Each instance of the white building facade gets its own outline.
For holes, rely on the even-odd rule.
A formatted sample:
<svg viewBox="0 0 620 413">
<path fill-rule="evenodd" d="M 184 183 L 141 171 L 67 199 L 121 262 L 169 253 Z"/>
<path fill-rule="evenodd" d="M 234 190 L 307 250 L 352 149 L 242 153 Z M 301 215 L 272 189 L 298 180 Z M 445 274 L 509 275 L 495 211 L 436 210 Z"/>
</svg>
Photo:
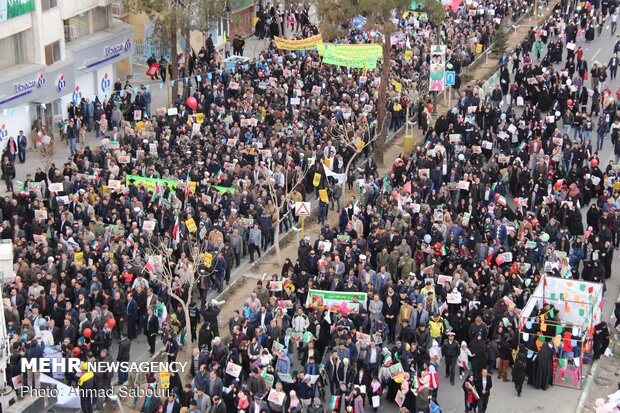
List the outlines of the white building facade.
<svg viewBox="0 0 620 413">
<path fill-rule="evenodd" d="M 19 8 L 7 0 L 0 0 L 0 150 L 4 149 L 9 136 L 15 136 L 22 129 L 28 138 L 33 136 L 32 126 L 38 118 L 48 128 L 67 116 L 66 109 L 71 101 L 77 104 L 84 98 L 101 100 L 110 95 L 120 67 L 131 67 L 133 41 L 132 26 L 114 18 L 113 14 L 118 3 L 111 0 L 20 0 Z"/>
</svg>

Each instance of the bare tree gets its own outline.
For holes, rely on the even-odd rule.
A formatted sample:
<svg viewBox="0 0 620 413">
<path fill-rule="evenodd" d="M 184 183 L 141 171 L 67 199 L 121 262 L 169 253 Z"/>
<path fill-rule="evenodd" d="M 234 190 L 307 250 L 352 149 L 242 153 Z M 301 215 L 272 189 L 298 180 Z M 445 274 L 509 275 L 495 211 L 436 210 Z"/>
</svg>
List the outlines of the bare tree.
<svg viewBox="0 0 620 413">
<path fill-rule="evenodd" d="M 44 172 L 47 173 L 51 167 L 51 165 L 54 161 L 56 153 L 56 139 L 51 138 L 49 143 L 42 142 L 38 148 L 39 154 L 40 152 L 41 163 L 43 167 Z"/>
<path fill-rule="evenodd" d="M 191 323 L 189 309 L 194 300 L 194 293 L 203 277 L 210 277 L 216 270 L 219 259 L 219 252 L 212 253 L 207 250 L 208 242 L 205 235 L 194 232 L 187 235 L 189 247 L 186 251 L 187 261 L 179 260 L 175 257 L 173 246 L 165 243 L 158 236 L 148 237 L 148 243 L 146 249 L 149 255 L 143 258 L 143 262 L 136 262 L 136 264 L 155 277 L 167 288 L 169 296 L 173 298 L 182 308 L 184 314 L 187 338 L 183 344 L 182 349 L 188 352 L 191 341 L 190 336 Z"/>
<path fill-rule="evenodd" d="M 265 179 L 269 198 L 276 209 L 275 214 L 275 233 L 274 238 L 277 260 L 280 266 L 283 262 L 281 255 L 279 242 L 280 230 L 280 225 L 287 217 L 281 214 L 283 207 L 290 207 L 290 200 L 292 192 L 303 182 L 309 169 L 303 170 L 298 165 L 295 168 L 278 166 L 272 171 L 264 165 L 259 171 Z M 276 179 L 272 176 L 276 173 L 284 173 L 284 184 L 281 186 L 277 184 Z"/>
<path fill-rule="evenodd" d="M 387 121 L 383 123 L 383 129 L 375 132 L 372 136 L 369 135 L 369 139 L 365 141 L 365 136 L 371 132 L 371 125 L 369 124 L 366 116 L 353 116 L 347 120 L 341 119 L 335 128 L 331 129 L 328 134 L 332 139 L 337 141 L 343 146 L 352 149 L 353 153 L 346 163 L 344 174 L 348 178 L 351 166 L 353 165 L 358 155 L 364 151 L 364 149 L 371 145 L 377 140 L 391 120 L 391 112 L 387 113 Z M 347 185 L 343 185 L 342 192 L 342 199 L 347 203 Z"/>
</svg>

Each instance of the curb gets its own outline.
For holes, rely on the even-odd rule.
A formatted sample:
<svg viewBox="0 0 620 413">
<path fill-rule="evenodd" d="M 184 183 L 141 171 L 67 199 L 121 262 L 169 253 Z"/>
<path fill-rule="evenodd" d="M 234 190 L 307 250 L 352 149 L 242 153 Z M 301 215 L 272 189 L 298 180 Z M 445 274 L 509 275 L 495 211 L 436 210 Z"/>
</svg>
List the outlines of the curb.
<svg viewBox="0 0 620 413">
<path fill-rule="evenodd" d="M 588 378 L 585 385 L 577 407 L 574 413 L 580 413 L 583 411 L 589 391 L 592 385 L 599 363 L 600 359 L 594 362 Z"/>
</svg>

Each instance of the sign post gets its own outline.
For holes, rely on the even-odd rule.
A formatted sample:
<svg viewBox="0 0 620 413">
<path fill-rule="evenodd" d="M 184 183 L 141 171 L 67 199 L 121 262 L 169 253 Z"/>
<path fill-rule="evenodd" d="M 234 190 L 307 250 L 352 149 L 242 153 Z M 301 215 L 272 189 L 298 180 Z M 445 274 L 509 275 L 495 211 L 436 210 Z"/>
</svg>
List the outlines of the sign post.
<svg viewBox="0 0 620 413">
<path fill-rule="evenodd" d="M 311 203 L 309 202 L 295 202 L 295 215 L 299 217 L 301 217 L 301 235 L 303 238 L 304 234 L 304 225 L 305 217 L 310 215 L 311 207 Z"/>
<path fill-rule="evenodd" d="M 447 92 L 448 98 L 448 107 L 451 108 L 451 89 L 454 84 L 455 86 L 455 78 L 456 74 L 455 71 L 446 71 L 446 75 L 445 82 L 448 87 L 448 94 Z"/>
</svg>

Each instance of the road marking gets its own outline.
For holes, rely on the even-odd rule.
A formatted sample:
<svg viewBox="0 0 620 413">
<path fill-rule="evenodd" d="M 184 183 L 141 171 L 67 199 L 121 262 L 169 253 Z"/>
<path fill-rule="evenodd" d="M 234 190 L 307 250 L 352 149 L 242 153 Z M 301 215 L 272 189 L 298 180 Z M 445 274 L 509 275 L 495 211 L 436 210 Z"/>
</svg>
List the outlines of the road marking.
<svg viewBox="0 0 620 413">
<path fill-rule="evenodd" d="M 600 53 L 601 49 L 602 48 L 599 48 L 592 58 L 593 61 L 599 53 Z"/>
</svg>

